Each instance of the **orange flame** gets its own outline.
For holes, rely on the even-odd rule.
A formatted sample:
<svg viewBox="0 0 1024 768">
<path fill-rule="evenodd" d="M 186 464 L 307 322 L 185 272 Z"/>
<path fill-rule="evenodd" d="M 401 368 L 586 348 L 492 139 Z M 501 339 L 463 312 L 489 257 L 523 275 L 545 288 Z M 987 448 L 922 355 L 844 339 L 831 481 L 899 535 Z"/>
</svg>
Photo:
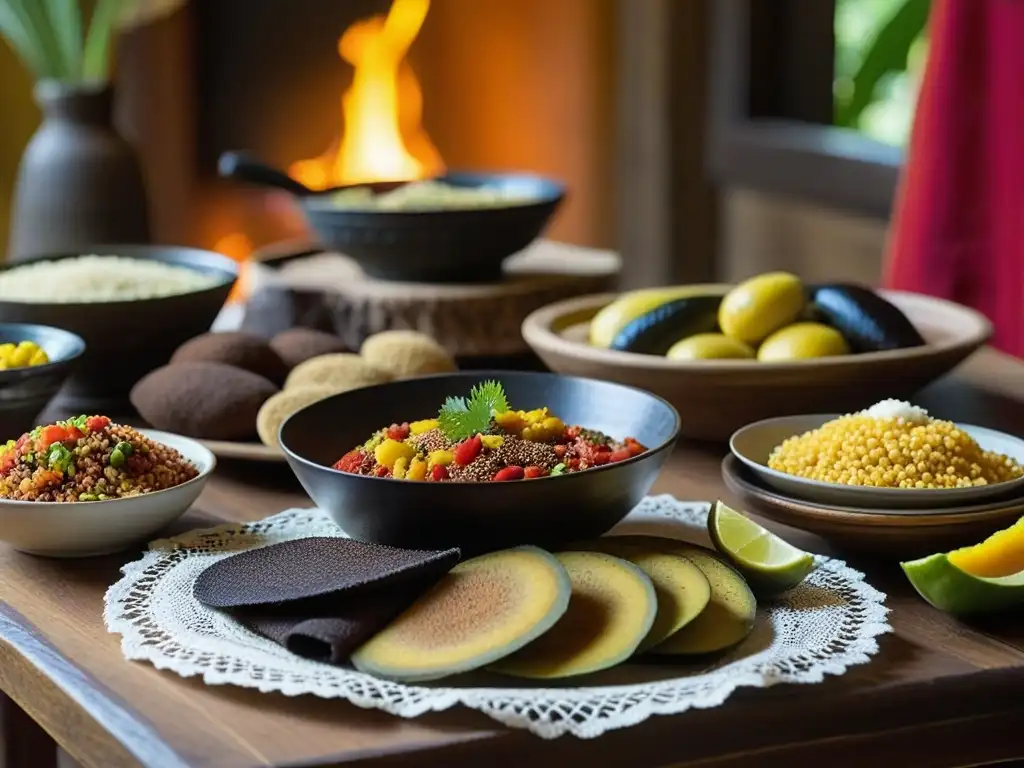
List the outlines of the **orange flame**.
<svg viewBox="0 0 1024 768">
<path fill-rule="evenodd" d="M 423 94 L 417 78 L 404 57 L 421 29 L 431 0 L 394 0 L 386 16 L 377 16 L 355 23 L 344 32 L 338 43 L 339 55 L 354 67 L 353 81 L 341 100 L 344 128 L 343 137 L 321 157 L 299 161 L 289 166 L 289 174 L 315 190 L 343 184 L 420 179 L 435 175 L 444 169 L 443 160 L 421 124 Z"/>
</svg>

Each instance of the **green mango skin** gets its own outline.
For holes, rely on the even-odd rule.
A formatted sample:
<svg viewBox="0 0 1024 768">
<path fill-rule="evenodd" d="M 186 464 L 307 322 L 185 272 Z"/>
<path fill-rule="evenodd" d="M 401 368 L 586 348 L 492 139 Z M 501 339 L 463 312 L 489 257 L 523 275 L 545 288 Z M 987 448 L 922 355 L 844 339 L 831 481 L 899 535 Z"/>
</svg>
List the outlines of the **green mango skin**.
<svg viewBox="0 0 1024 768">
<path fill-rule="evenodd" d="M 638 317 L 626 325 L 612 340 L 610 348 L 619 351 L 664 356 L 674 343 L 689 336 L 716 331 L 718 327 L 717 316 L 722 297 L 715 295 L 700 295 L 676 299 L 661 305 Z"/>
<path fill-rule="evenodd" d="M 1024 572 L 1014 576 L 992 579 L 969 574 L 951 563 L 944 552 L 916 560 L 900 563 L 901 567 L 916 590 L 933 607 L 957 616 L 968 616 L 995 612 L 1024 605 Z"/>
</svg>

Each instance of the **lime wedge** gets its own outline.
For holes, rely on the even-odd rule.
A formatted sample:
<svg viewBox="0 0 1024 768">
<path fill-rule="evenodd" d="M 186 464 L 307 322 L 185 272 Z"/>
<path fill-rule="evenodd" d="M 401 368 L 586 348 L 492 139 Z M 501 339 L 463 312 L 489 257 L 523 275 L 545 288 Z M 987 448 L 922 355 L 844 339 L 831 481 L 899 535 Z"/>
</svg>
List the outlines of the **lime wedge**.
<svg viewBox="0 0 1024 768">
<path fill-rule="evenodd" d="M 796 586 L 814 569 L 814 557 L 810 554 L 798 549 L 751 520 L 741 513 L 728 507 L 720 501 L 716 501 L 710 510 L 707 523 L 708 531 L 714 545 L 748 581 L 755 592 L 761 596 L 769 596 L 779 594 Z"/>
</svg>

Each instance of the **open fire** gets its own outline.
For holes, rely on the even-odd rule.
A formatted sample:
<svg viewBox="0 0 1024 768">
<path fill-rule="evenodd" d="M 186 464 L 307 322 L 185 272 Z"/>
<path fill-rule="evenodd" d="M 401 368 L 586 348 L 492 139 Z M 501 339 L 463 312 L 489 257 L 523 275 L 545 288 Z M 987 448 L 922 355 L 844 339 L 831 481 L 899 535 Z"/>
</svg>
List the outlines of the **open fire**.
<svg viewBox="0 0 1024 768">
<path fill-rule="evenodd" d="M 419 81 L 405 56 L 417 36 L 429 10 L 430 0 L 394 0 L 388 13 L 356 22 L 345 31 L 339 40 L 338 52 L 354 69 L 351 87 L 341 96 L 342 134 L 322 156 L 293 163 L 288 169 L 293 178 L 316 190 L 351 183 L 415 180 L 435 175 L 444 170 L 443 160 L 422 125 L 423 96 Z"/>
</svg>

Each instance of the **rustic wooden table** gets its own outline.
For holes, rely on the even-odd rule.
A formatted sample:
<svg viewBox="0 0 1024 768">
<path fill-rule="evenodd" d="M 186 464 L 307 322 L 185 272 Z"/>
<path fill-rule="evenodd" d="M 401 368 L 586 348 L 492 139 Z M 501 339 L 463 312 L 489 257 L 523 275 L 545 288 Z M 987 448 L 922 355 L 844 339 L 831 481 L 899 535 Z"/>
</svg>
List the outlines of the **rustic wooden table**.
<svg viewBox="0 0 1024 768">
<path fill-rule="evenodd" d="M 54 751 L 50 737 L 86 766 L 291 766 L 490 765 L 711 766 L 828 764 L 833 768 L 844 766 L 963 766 L 1023 757 L 1024 622 L 1012 619 L 968 627 L 930 608 L 914 594 L 895 565 L 846 556 L 888 595 L 894 633 L 881 638 L 881 651 L 870 663 L 818 685 L 743 691 L 718 708 L 653 720 L 588 742 L 566 737 L 551 742 L 503 728 L 477 713 L 459 710 L 406 721 L 336 701 L 266 695 L 245 690 L 210 687 L 122 659 L 117 638 L 105 632 L 101 617 L 104 590 L 117 578 L 119 566 L 134 555 L 68 562 L 32 558 L 0 547 L 0 689 L 10 697 L 3 709 L 7 768 L 46 768 Z M 918 398 L 937 415 L 1024 434 L 1024 364 L 986 350 Z M 182 526 L 200 526 L 262 517 L 288 507 L 309 504 L 285 471 L 277 478 L 250 469 L 248 476 L 220 471 Z M 709 499 L 724 494 L 719 472 L 722 447 L 683 445 L 654 489 L 685 499 Z M 786 530 L 797 543 L 815 551 L 831 552 L 823 540 Z"/>
</svg>

